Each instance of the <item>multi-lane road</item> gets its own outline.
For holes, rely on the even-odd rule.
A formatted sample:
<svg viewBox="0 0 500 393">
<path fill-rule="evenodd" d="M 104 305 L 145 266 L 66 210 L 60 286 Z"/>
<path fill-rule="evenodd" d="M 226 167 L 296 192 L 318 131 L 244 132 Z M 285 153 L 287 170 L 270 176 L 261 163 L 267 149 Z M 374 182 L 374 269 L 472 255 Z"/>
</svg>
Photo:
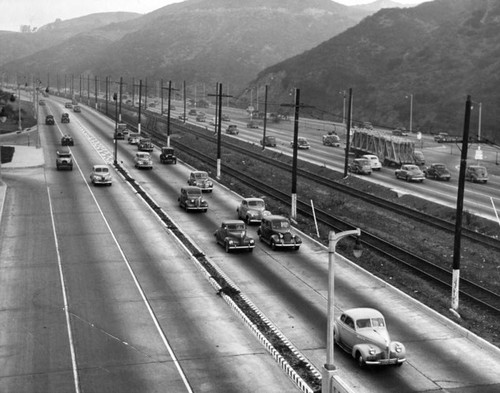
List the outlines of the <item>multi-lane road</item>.
<svg viewBox="0 0 500 393">
<path fill-rule="evenodd" d="M 292 392 L 298 390 L 246 327 L 221 299 L 187 252 L 127 184 L 115 172 L 113 187 L 93 187 L 88 183 L 91 165 L 113 161 L 113 122 L 85 107 L 81 114 L 70 113 L 71 124 L 59 124 L 64 100 L 50 99 L 43 110 L 56 116 L 56 126 L 39 126 L 45 158 L 45 167 L 4 171 L 3 178 L 8 185 L 0 229 L 0 294 L 2 303 L 0 344 L 3 350 L 0 392 Z M 319 370 L 325 360 L 327 268 L 327 250 L 308 238 L 298 252 L 275 252 L 259 242 L 253 253 L 226 254 L 214 241 L 213 232 L 223 218 L 235 218 L 238 196 L 216 184 L 214 192 L 206 195 L 210 210 L 205 214 L 189 214 L 178 208 L 177 197 L 191 169 L 183 165 L 161 165 L 155 150 L 153 171 L 133 168 L 133 157 L 137 149 L 120 140 L 118 148 L 118 160 L 162 208 L 204 252 Z M 373 305 L 385 314 L 393 337 L 408 346 L 408 362 L 401 368 L 360 370 L 351 357 L 337 350 L 335 362 L 343 379 L 358 392 L 428 392 L 432 391 L 493 392 L 500 388 L 500 353 L 367 274 L 341 258 L 337 267 L 336 302 L 338 309 Z M 55 170 L 55 155 L 63 133 L 70 133 L 75 139 L 73 172 Z M 256 238 L 256 227 L 251 227 L 248 232 Z M 278 136 L 288 148 L 289 140 Z M 249 132 L 244 136 L 258 139 Z"/>
</svg>

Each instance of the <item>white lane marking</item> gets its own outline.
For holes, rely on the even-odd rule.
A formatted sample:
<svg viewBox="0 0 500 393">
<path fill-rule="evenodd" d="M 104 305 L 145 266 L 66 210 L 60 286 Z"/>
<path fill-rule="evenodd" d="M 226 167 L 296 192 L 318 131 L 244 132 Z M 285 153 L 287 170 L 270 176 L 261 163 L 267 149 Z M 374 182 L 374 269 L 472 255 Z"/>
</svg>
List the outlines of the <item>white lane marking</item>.
<svg viewBox="0 0 500 393">
<path fill-rule="evenodd" d="M 158 332 L 181 378 L 186 388 L 186 392 L 193 393 L 186 376 L 163 331 L 157 318 L 131 266 L 107 220 L 97 200 L 78 163 L 74 156 L 73 161 L 85 183 L 104 222 L 119 252 L 127 267 L 143 301 Z M 92 139 L 91 143 L 96 150 L 97 150 L 96 146 L 102 145 L 98 140 L 89 133 L 89 140 Z M 104 147 L 105 153 L 101 156 L 105 161 L 106 151 L 110 154 Z M 57 235 L 55 229 L 55 224 L 53 224 L 54 228 L 54 235 L 57 241 Z M 62 275 L 62 268 L 59 269 Z M 67 308 L 66 301 L 65 302 L 65 308 Z M 58 260 L 60 260 L 59 255 L 58 251 Z M 71 330 L 69 325 L 67 329 Z M 72 358 L 73 356 L 73 348 L 72 350 Z M 75 368 L 76 366 L 76 358 L 75 360 Z"/>
<path fill-rule="evenodd" d="M 63 298 L 64 311 L 65 315 L 68 338 L 70 347 L 72 367 L 75 392 L 80 393 L 79 379 L 73 338 L 72 333 L 70 317 L 68 308 L 67 293 L 59 248 L 59 244 L 57 235 L 55 222 L 52 202 L 50 194 L 50 187 L 47 187 L 47 192 L 48 196 L 51 220 L 53 232 L 58 264 L 59 275 L 60 279 Z"/>
</svg>

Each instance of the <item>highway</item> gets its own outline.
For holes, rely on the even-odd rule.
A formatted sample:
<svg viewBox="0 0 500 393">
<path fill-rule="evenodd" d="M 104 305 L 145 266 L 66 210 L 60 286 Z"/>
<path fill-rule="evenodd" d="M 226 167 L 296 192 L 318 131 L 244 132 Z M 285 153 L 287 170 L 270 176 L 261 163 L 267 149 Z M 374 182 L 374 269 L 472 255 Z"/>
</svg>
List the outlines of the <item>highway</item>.
<svg viewBox="0 0 500 393">
<path fill-rule="evenodd" d="M 105 134 L 111 123 L 100 120 L 97 128 L 72 112 L 70 125 L 59 123 L 61 106 L 50 103 L 47 108 L 56 116 L 56 126 L 40 126 L 46 167 L 4 173 L 3 177 L 9 186 L 2 216 L 0 252 L 1 267 L 2 331 L 0 343 L 3 349 L 0 392 L 201 392 L 253 392 L 257 390 L 274 392 L 295 391 L 293 383 L 277 366 L 261 345 L 219 297 L 183 248 L 172 237 L 141 200 L 116 175 L 113 187 L 89 187 L 89 176 L 91 164 L 109 161 L 109 139 Z M 69 131 L 76 141 L 72 149 L 75 160 L 73 171 L 56 171 L 55 166 L 55 150 L 60 147 L 61 134 Z"/>
<path fill-rule="evenodd" d="M 59 124 L 63 100 L 51 99 L 46 109 L 55 114 L 56 127 L 42 126 L 41 132 L 46 164 L 44 168 L 7 172 L 3 176 L 9 187 L 2 217 L 0 251 L 2 315 L 4 330 L 0 343 L 5 348 L 0 391 L 103 392 L 169 391 L 222 392 L 297 392 L 293 384 L 250 332 L 215 293 L 186 252 L 116 173 L 112 187 L 89 187 L 88 177 L 91 165 L 111 161 L 113 122 L 84 107 L 82 114 L 72 114 L 69 126 Z M 181 165 L 161 165 L 155 150 L 153 170 L 137 170 L 132 166 L 136 147 L 119 140 L 118 159 L 162 208 L 204 252 L 319 370 L 325 360 L 327 268 L 327 249 L 308 238 L 298 252 L 275 252 L 259 242 L 253 253 L 226 254 L 214 241 L 213 232 L 224 218 L 235 218 L 239 196 L 216 184 L 214 192 L 206 195 L 210 208 L 206 214 L 186 213 L 176 205 L 180 187 L 185 185 L 191 168 Z M 385 314 L 392 337 L 407 345 L 408 361 L 403 367 L 360 370 L 350 356 L 336 349 L 335 362 L 342 377 L 357 392 L 496 392 L 500 387 L 500 353 L 373 277 L 341 258 L 336 269 L 336 304 L 339 310 L 362 306 L 374 306 Z M 75 139 L 73 150 L 76 164 L 72 172 L 55 171 L 54 159 L 63 131 L 71 133 Z M 259 137 L 249 130 L 240 133 L 241 138 Z M 308 152 L 299 152 L 317 156 L 314 147 Z M 257 239 L 254 225 L 248 231 Z"/>
</svg>

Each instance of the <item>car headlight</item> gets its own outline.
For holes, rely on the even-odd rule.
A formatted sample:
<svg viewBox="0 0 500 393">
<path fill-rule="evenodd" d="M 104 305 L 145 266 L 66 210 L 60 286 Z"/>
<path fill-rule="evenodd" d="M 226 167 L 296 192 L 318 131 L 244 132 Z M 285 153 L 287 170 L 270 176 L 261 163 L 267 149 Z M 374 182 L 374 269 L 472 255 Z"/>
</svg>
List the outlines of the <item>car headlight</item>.
<svg viewBox="0 0 500 393">
<path fill-rule="evenodd" d="M 254 244 L 255 242 L 252 238 L 249 242 L 249 244 Z"/>
<path fill-rule="evenodd" d="M 281 233 L 279 233 L 279 238 L 282 239 L 283 238 L 283 234 Z"/>
<path fill-rule="evenodd" d="M 372 348 L 370 348 L 368 352 L 370 356 L 371 354 L 372 356 L 376 354 L 376 350 Z"/>
<path fill-rule="evenodd" d="M 395 350 L 397 353 L 401 353 L 403 349 L 401 345 L 397 344 L 396 343 Z"/>
<path fill-rule="evenodd" d="M 230 240 L 228 241 L 229 245 L 234 245 L 234 241 L 232 240 Z"/>
</svg>

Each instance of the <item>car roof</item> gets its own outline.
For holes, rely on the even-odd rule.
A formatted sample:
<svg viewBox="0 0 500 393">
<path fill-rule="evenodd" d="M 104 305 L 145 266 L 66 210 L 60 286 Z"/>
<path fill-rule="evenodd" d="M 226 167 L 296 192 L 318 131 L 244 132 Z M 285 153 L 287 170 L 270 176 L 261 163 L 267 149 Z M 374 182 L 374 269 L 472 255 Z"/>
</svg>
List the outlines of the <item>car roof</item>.
<svg viewBox="0 0 500 393">
<path fill-rule="evenodd" d="M 93 166 L 94 169 L 103 168 L 108 168 L 108 166 L 103 164 L 97 164 Z"/>
<path fill-rule="evenodd" d="M 204 171 L 192 171 L 191 174 L 208 174 L 208 172 Z"/>
<path fill-rule="evenodd" d="M 278 215 L 268 215 L 263 218 L 264 219 L 269 221 L 280 220 L 287 220 L 288 222 L 288 218 L 284 216 Z"/>
<path fill-rule="evenodd" d="M 251 197 L 247 198 L 243 198 L 243 200 L 248 201 L 260 201 L 264 202 L 265 201 L 261 198 Z"/>
<path fill-rule="evenodd" d="M 226 219 L 228 220 L 223 220 L 222 223 L 223 224 L 229 225 L 234 224 L 245 225 L 244 221 L 240 220 L 232 219 Z"/>
<path fill-rule="evenodd" d="M 382 313 L 375 309 L 371 308 L 353 308 L 344 311 L 344 314 L 348 315 L 352 318 L 356 320 L 362 318 L 384 318 L 382 314 Z"/>
<path fill-rule="evenodd" d="M 201 189 L 200 187 L 192 186 L 186 186 L 181 189 L 185 190 L 186 192 L 193 191 L 200 191 L 201 193 Z"/>
</svg>

